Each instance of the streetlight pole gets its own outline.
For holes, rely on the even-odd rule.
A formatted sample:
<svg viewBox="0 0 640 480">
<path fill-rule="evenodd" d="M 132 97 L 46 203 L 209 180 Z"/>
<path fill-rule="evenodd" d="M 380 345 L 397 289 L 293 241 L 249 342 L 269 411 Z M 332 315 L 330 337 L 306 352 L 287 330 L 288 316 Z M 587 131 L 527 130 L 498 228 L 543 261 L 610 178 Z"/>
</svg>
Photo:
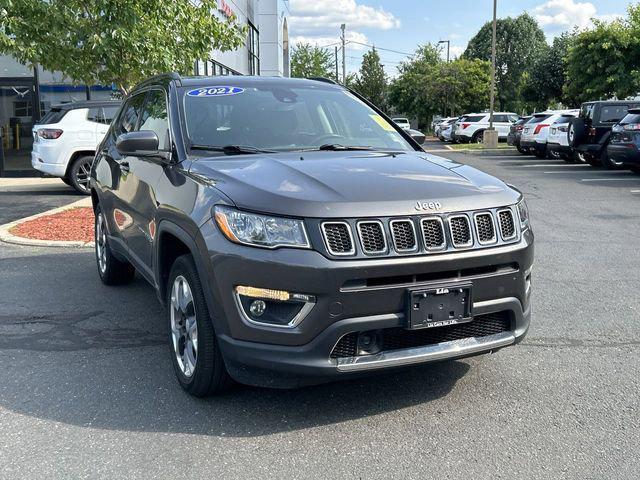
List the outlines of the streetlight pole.
<svg viewBox="0 0 640 480">
<path fill-rule="evenodd" d="M 342 32 L 341 36 L 342 48 L 342 73 L 343 85 L 346 84 L 346 49 L 345 51 L 346 43 L 346 39 L 345 34 L 346 24 L 341 24 L 341 28 L 340 26 Z"/>
<path fill-rule="evenodd" d="M 448 64 L 450 60 L 450 40 L 442 40 L 438 42 L 438 44 L 442 44 L 446 43 L 447 45 L 447 55 L 446 59 Z"/>
<path fill-rule="evenodd" d="M 494 128 L 494 117 L 495 97 L 496 75 L 496 53 L 497 9 L 497 0 L 493 0 L 493 14 L 492 37 L 492 56 L 491 79 L 490 104 L 490 121 L 489 130 L 484 133 L 484 143 L 486 147 L 493 148 L 497 146 L 498 140 L 498 135 Z"/>
</svg>

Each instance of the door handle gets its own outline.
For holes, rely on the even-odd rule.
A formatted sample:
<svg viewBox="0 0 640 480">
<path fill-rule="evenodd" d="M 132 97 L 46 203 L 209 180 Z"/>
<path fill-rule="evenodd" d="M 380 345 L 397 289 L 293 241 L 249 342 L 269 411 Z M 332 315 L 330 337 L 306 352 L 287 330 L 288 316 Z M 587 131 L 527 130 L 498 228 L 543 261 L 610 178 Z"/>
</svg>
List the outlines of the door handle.
<svg viewBox="0 0 640 480">
<path fill-rule="evenodd" d="M 127 173 L 130 171 L 130 166 L 128 161 L 119 161 L 118 163 L 119 167 L 122 172 Z"/>
</svg>

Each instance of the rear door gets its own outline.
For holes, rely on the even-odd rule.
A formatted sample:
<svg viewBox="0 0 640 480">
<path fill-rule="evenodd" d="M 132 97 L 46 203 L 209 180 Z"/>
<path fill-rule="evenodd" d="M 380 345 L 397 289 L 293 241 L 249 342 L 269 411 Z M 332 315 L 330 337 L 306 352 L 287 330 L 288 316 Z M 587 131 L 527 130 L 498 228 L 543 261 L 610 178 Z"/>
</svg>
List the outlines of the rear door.
<svg viewBox="0 0 640 480">
<path fill-rule="evenodd" d="M 95 142 L 96 147 L 101 142 L 108 131 L 111 123 L 117 113 L 119 106 L 115 101 L 113 106 L 100 106 L 89 108 L 87 115 L 87 119 L 92 125 L 95 128 L 92 142 Z"/>
</svg>

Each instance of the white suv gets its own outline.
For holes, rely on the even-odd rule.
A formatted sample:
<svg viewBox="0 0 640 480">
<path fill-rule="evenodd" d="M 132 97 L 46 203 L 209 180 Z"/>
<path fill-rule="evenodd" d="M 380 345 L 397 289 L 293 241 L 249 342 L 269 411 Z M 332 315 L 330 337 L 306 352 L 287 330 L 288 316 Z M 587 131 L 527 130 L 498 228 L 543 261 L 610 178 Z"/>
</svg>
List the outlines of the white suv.
<svg viewBox="0 0 640 480">
<path fill-rule="evenodd" d="M 474 142 L 483 143 L 484 131 L 488 129 L 490 124 L 490 114 L 486 111 L 485 113 L 469 114 L 464 115 L 461 119 L 456 122 L 455 132 L 456 140 L 463 143 Z M 499 139 L 506 140 L 510 130 L 511 125 L 518 120 L 519 116 L 511 112 L 494 112 L 493 124 L 498 133 Z"/>
<path fill-rule="evenodd" d="M 547 147 L 550 152 L 559 154 L 564 160 L 570 163 L 575 162 L 584 163 L 585 159 L 582 153 L 574 151 L 569 142 L 568 133 L 571 119 L 578 116 L 579 110 L 573 110 L 567 113 L 562 114 L 549 128 L 549 133 L 547 139 Z"/>
<path fill-rule="evenodd" d="M 565 116 L 574 117 L 578 115 L 579 110 L 563 110 L 559 111 L 547 111 L 534 114 L 532 118 L 525 124 L 522 133 L 520 143 L 522 147 L 527 148 L 539 158 L 545 158 L 549 156 L 560 156 L 559 152 L 548 148 L 548 138 L 551 126 L 559 119 Z"/>
<path fill-rule="evenodd" d="M 33 129 L 34 141 L 32 151 L 32 164 L 33 168 L 50 175 L 62 178 L 67 183 L 83 194 L 89 194 L 89 174 L 97 146 L 103 139 L 121 103 L 114 101 L 84 101 L 54 106 Z"/>
<path fill-rule="evenodd" d="M 408 119 L 403 117 L 394 117 L 396 118 L 392 118 L 392 120 L 396 125 L 405 130 L 409 129 L 411 128 L 410 123 Z"/>
</svg>

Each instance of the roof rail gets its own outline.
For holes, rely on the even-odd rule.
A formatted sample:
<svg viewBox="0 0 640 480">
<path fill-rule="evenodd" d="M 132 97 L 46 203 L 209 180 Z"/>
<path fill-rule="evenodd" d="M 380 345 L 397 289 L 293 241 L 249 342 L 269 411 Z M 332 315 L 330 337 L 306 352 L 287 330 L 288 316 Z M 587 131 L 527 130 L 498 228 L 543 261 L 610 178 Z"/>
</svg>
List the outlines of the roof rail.
<svg viewBox="0 0 640 480">
<path fill-rule="evenodd" d="M 336 85 L 340 85 L 339 83 L 332 79 L 325 77 L 305 77 L 309 80 L 319 81 L 322 82 Z"/>
<path fill-rule="evenodd" d="M 175 80 L 180 81 L 181 77 L 179 73 L 175 72 L 167 72 L 150 77 L 144 80 L 137 84 L 135 88 L 140 88 L 138 87 L 144 86 L 150 83 L 154 83 L 160 80 L 166 79 L 171 80 Z"/>
</svg>

